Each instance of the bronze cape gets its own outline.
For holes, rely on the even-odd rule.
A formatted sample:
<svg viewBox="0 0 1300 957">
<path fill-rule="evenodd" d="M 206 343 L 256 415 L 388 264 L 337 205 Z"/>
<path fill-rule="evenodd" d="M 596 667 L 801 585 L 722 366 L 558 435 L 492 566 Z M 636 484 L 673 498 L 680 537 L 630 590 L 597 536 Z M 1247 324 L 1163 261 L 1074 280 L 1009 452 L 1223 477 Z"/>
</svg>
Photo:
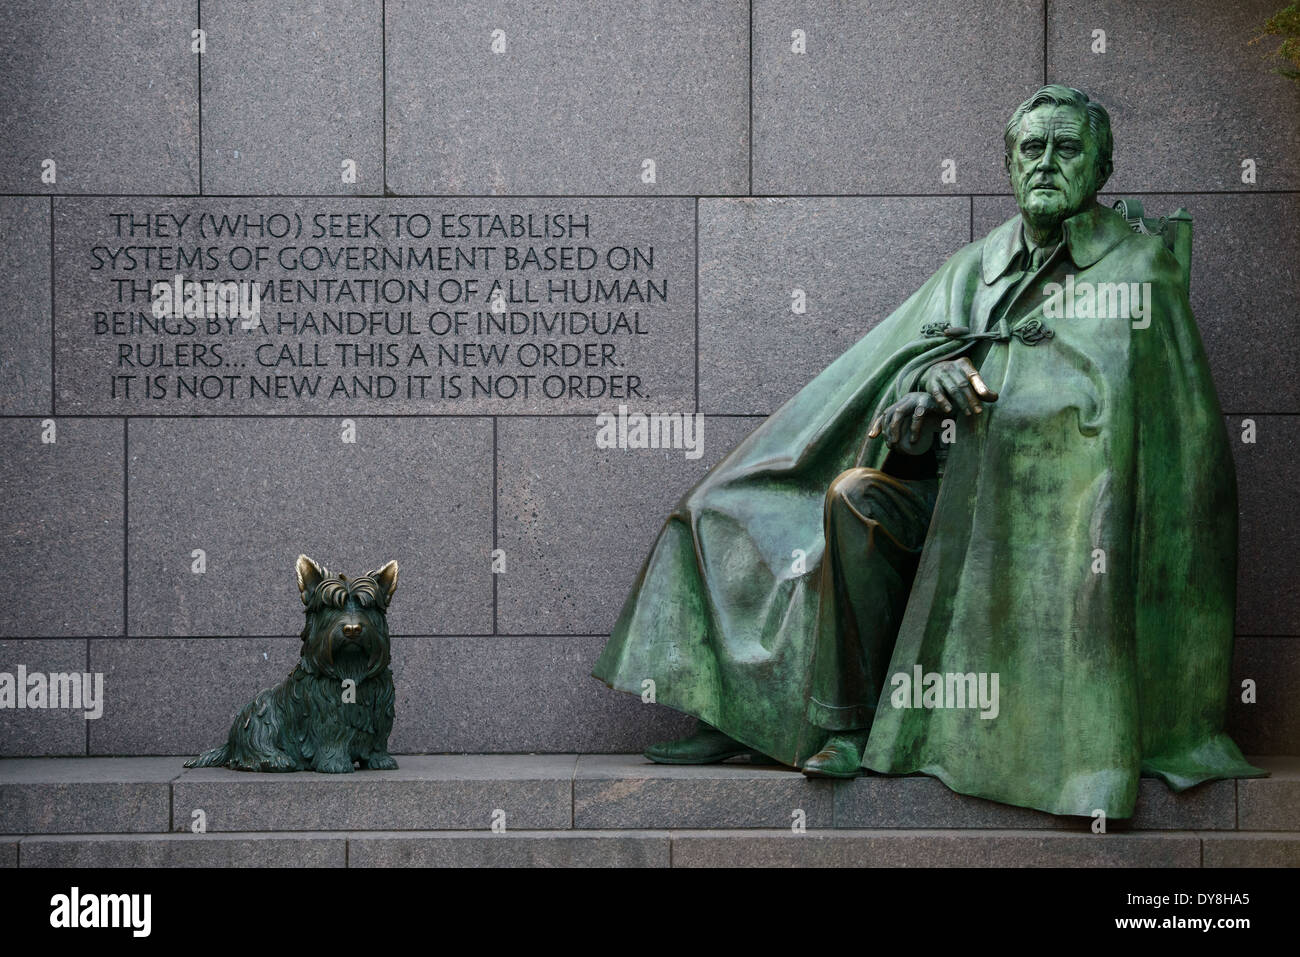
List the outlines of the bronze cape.
<svg viewBox="0 0 1300 957">
<path fill-rule="evenodd" d="M 640 695 L 651 678 L 657 702 L 696 716 L 782 762 L 796 766 L 820 748 L 829 732 L 809 720 L 815 662 L 844 640 L 822 624 L 836 576 L 824 569 L 826 503 L 833 481 L 855 465 L 897 470 L 901 455 L 864 436 L 875 413 L 915 386 L 922 372 L 937 360 L 969 354 L 1000 399 L 972 418 L 959 414 L 917 569 L 881 688 L 862 765 L 883 773 L 929 773 L 959 792 L 1061 814 L 1131 816 L 1140 773 L 1159 776 L 1177 791 L 1210 779 L 1259 775 L 1224 732 L 1234 625 L 1237 509 L 1235 475 L 1225 427 L 1178 263 L 1157 238 L 1135 234 L 1120 215 L 1095 203 L 1065 223 L 1065 241 L 1036 273 L 1026 274 L 1019 216 L 958 252 L 901 306 L 782 406 L 685 495 L 665 523 L 592 674 L 615 688 Z M 1126 316 L 1045 318 L 1043 285 L 1069 275 L 1079 284 L 1149 283 L 1149 327 Z M 981 717 L 979 707 L 905 706 L 891 679 L 920 673 L 998 675 L 997 717 Z M 923 331 L 935 322 L 1003 333 L 999 340 L 950 339 Z M 1051 339 L 1018 338 L 1037 320 L 1053 332 Z M 842 589 L 866 587 L 842 576 Z"/>
</svg>

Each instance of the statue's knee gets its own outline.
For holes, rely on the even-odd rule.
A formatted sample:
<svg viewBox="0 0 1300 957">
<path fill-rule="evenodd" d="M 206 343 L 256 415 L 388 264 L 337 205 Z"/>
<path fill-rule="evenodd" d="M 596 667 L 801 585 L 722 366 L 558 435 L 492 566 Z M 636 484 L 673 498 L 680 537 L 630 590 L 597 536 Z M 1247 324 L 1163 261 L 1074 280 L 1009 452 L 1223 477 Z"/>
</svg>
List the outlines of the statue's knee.
<svg viewBox="0 0 1300 957">
<path fill-rule="evenodd" d="M 859 512 L 864 511 L 864 505 L 870 501 L 872 489 L 880 485 L 886 476 L 877 469 L 859 467 L 847 470 L 839 474 L 832 482 L 827 491 L 825 506 L 827 513 L 837 508 L 841 508 L 847 505 Z"/>
</svg>

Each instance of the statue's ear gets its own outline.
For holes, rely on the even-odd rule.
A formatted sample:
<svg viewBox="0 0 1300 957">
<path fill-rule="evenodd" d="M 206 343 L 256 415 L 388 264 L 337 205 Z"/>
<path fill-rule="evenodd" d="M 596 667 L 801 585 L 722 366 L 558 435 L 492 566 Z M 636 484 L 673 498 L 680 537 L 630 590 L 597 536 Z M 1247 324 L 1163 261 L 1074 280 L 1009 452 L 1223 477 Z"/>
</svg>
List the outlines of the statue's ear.
<svg viewBox="0 0 1300 957">
<path fill-rule="evenodd" d="M 296 575 L 301 599 L 305 605 L 309 594 L 329 573 L 306 555 L 300 554 L 297 559 L 296 566 Z"/>
<path fill-rule="evenodd" d="M 1113 164 L 1107 163 L 1103 161 L 1099 161 L 1097 165 L 1096 181 L 1096 191 L 1100 193 L 1113 172 Z"/>
<path fill-rule="evenodd" d="M 390 561 L 377 571 L 370 574 L 377 582 L 385 595 L 385 608 L 391 601 L 397 585 L 399 567 L 397 561 Z"/>
</svg>

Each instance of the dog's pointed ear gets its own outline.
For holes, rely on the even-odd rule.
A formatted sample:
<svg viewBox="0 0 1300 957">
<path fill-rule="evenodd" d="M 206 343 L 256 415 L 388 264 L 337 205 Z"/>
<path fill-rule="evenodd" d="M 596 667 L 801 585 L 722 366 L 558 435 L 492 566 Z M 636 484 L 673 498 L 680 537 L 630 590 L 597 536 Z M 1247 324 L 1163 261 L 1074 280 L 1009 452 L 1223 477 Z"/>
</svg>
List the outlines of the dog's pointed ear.
<svg viewBox="0 0 1300 957">
<path fill-rule="evenodd" d="M 300 591 L 300 597 L 305 605 L 308 600 L 308 596 L 315 587 L 328 576 L 328 572 L 306 555 L 300 554 L 297 559 L 296 566 L 297 583 Z"/>
<path fill-rule="evenodd" d="M 397 585 L 399 567 L 397 561 L 390 561 L 381 568 L 371 574 L 384 592 L 386 607 L 391 601 Z"/>
</svg>

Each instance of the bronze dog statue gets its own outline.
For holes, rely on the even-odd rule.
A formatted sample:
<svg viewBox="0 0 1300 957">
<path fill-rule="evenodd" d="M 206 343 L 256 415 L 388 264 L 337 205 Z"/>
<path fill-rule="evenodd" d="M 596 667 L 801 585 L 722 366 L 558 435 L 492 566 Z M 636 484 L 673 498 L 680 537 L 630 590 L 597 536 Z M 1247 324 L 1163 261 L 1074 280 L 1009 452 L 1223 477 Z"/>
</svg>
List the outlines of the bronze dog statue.
<svg viewBox="0 0 1300 957">
<path fill-rule="evenodd" d="M 258 694 L 236 717 L 226 743 L 186 763 L 186 767 L 225 767 L 237 770 L 269 772 L 311 770 L 327 773 L 350 773 L 357 762 L 365 769 L 390 770 L 399 766 L 386 749 L 394 718 L 395 691 L 390 664 L 390 644 L 386 616 L 398 579 L 398 564 L 394 561 L 356 578 L 333 574 L 302 554 L 296 562 L 297 580 L 306 615 L 300 661 L 285 681 Z"/>
</svg>

